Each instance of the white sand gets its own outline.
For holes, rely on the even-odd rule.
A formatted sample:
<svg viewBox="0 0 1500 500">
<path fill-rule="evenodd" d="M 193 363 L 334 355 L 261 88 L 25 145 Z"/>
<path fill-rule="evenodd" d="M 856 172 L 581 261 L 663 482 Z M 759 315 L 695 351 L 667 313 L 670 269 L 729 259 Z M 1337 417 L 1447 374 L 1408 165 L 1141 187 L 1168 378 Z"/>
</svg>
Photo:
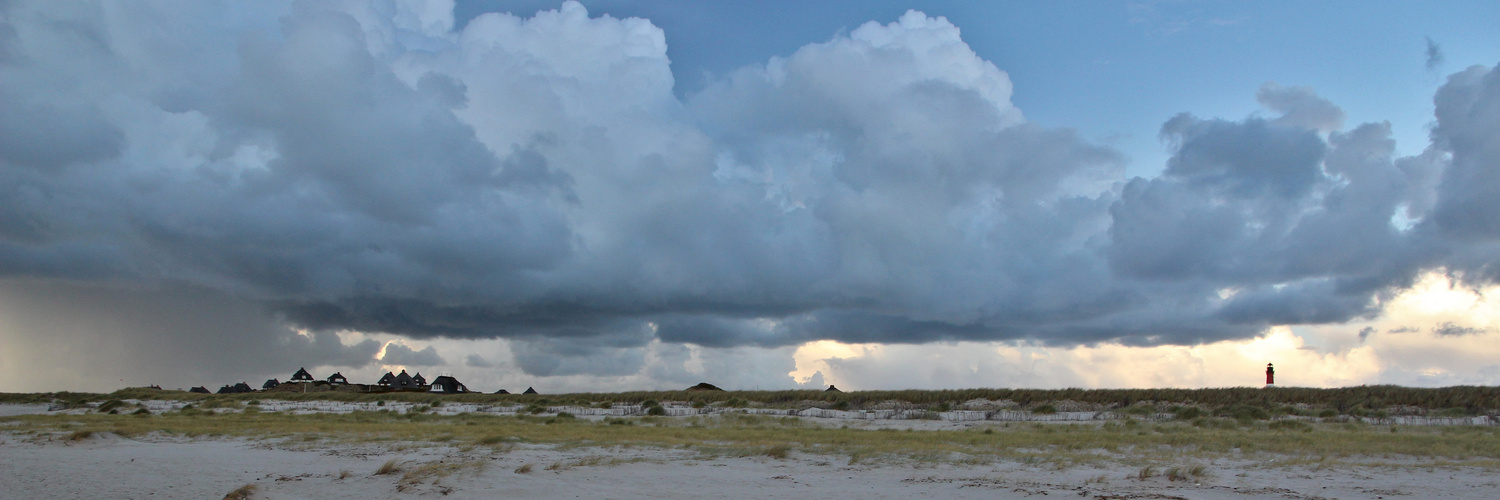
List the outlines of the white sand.
<svg viewBox="0 0 1500 500">
<path fill-rule="evenodd" d="M 915 462 L 849 466 L 847 457 L 795 453 L 784 461 L 768 457 L 704 459 L 692 451 L 649 448 L 556 450 L 543 446 L 521 446 L 504 453 L 482 448 L 464 454 L 452 448 L 432 446 L 394 453 L 375 446 L 311 446 L 295 442 L 231 440 L 185 440 L 148 437 L 140 441 L 104 434 L 76 442 L 0 433 L 0 497 L 11 499 L 76 498 L 219 498 L 242 485 L 258 485 L 254 498 L 393 498 L 445 496 L 451 498 L 889 498 L 908 497 L 981 498 L 1067 497 L 1072 498 L 1310 499 L 1323 498 L 1453 498 L 1491 499 L 1500 497 L 1500 478 L 1485 468 L 1352 465 L 1324 467 L 1229 459 L 1206 464 L 1212 475 L 1192 482 L 1134 478 L 1140 468 L 1127 465 L 1081 466 L 1063 469 L 1009 462 L 972 466 Z M 481 463 L 445 477 L 426 477 L 411 484 L 402 484 L 402 474 L 372 475 L 379 466 L 392 457 L 404 462 L 408 471 L 429 463 Z M 531 473 L 514 472 L 525 464 L 533 464 Z M 591 459 L 596 465 L 568 466 Z M 565 466 L 547 471 L 554 462 Z"/>
</svg>

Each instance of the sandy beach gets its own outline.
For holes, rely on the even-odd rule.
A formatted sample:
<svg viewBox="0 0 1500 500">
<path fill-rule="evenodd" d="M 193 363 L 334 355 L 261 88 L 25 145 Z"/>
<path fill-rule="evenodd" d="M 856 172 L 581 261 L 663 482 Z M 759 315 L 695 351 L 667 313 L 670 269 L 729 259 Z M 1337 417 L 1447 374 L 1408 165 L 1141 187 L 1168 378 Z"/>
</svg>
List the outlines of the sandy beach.
<svg viewBox="0 0 1500 500">
<path fill-rule="evenodd" d="M 1329 467 L 1247 460 L 1215 460 L 1209 477 L 1174 482 L 1163 475 L 1140 479 L 1138 468 L 1120 465 L 1059 469 L 1014 463 L 968 466 L 919 462 L 848 466 L 847 458 L 796 453 L 783 460 L 769 457 L 700 459 L 694 452 L 654 448 L 612 449 L 521 447 L 502 453 L 464 452 L 448 447 L 424 447 L 397 453 L 371 448 L 308 445 L 302 449 L 248 440 L 134 440 L 106 434 L 75 442 L 57 441 L 37 443 L 6 434 L 0 442 L 0 488 L 7 498 L 219 498 L 246 485 L 255 485 L 249 498 L 281 499 L 429 497 L 474 498 L 621 498 L 868 497 L 1013 498 L 1055 496 L 1109 499 L 1144 498 L 1236 499 L 1409 498 L 1493 499 L 1500 491 L 1500 478 L 1484 468 L 1458 466 L 1418 467 L 1407 464 Z M 392 458 L 402 465 L 402 472 L 376 476 L 377 469 Z M 424 465 L 435 469 L 423 476 Z M 529 464 L 530 472 L 516 472 Z"/>
<path fill-rule="evenodd" d="M 752 456 L 716 455 L 686 446 L 600 446 L 514 442 L 479 447 L 432 441 L 358 442 L 308 436 L 248 437 L 191 437 L 153 432 L 126 438 L 109 432 L 75 433 L 24 431 L 20 422 L 9 421 L 0 437 L 0 488 L 6 498 L 222 498 L 234 492 L 245 498 L 737 498 L 750 497 L 891 498 L 906 497 L 985 498 L 1070 497 L 1105 499 L 1210 499 L 1429 498 L 1490 499 L 1500 495 L 1500 477 L 1495 476 L 1493 460 L 1440 460 L 1395 456 L 1345 456 L 1332 460 L 1260 453 L 1205 455 L 1165 446 L 1160 450 L 1096 451 L 1097 459 L 1072 465 L 1030 459 L 969 462 L 959 459 L 894 458 L 866 460 L 835 453 L 811 453 L 800 449 Z M 954 432 L 955 426 L 974 423 L 933 420 L 897 421 L 913 432 Z M 833 419 L 803 418 L 821 427 L 838 426 L 880 433 L 894 421 L 850 423 Z M 46 405 L 0 405 L 0 416 L 47 414 Z M 1142 454 L 1181 465 L 1143 467 Z M 394 471 L 378 473 L 388 463 Z"/>
</svg>

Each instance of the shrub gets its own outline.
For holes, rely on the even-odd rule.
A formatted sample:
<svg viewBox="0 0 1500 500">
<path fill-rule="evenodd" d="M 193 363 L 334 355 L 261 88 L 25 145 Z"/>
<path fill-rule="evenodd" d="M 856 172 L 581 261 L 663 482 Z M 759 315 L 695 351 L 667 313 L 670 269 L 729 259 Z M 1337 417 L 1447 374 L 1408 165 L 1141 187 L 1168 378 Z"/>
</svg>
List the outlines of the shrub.
<svg viewBox="0 0 1500 500">
<path fill-rule="evenodd" d="M 1323 409 L 1317 413 L 1317 416 L 1321 418 L 1330 418 L 1334 417 L 1338 415 L 1338 411 L 1331 409 Z"/>
<path fill-rule="evenodd" d="M 648 408 L 660 405 L 656 400 L 651 399 L 647 399 L 640 404 L 644 408 Z"/>
<path fill-rule="evenodd" d="M 533 471 L 533 465 L 528 463 L 521 466 L 515 469 L 514 472 L 520 474 L 527 474 Z"/>
<path fill-rule="evenodd" d="M 1219 416 L 1226 416 L 1243 422 L 1247 422 L 1253 420 L 1269 420 L 1270 414 L 1263 408 L 1245 405 L 1234 405 L 1223 409 L 1218 412 Z"/>
<path fill-rule="evenodd" d="M 659 406 L 651 406 L 647 411 L 647 415 L 656 416 L 665 416 L 667 413 L 663 407 L 658 405 Z"/>
<path fill-rule="evenodd" d="M 1204 412 L 1199 408 L 1195 406 L 1187 406 L 1185 407 L 1179 406 L 1177 407 L 1173 407 L 1172 412 L 1176 417 L 1177 419 L 1186 420 L 1194 420 L 1204 415 Z"/>
<path fill-rule="evenodd" d="M 1057 413 L 1057 409 L 1053 405 L 1047 404 L 1043 404 L 1032 409 L 1031 412 L 1037 414 L 1053 414 Z"/>
</svg>

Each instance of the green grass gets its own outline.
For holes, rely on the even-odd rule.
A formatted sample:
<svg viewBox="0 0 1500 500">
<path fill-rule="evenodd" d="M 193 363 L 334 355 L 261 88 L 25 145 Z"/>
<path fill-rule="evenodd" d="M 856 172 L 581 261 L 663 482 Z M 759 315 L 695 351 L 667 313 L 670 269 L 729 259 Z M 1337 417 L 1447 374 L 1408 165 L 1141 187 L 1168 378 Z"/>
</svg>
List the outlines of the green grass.
<svg viewBox="0 0 1500 500">
<path fill-rule="evenodd" d="M 614 425 L 619 419 L 605 421 L 468 414 L 449 416 L 371 412 L 336 414 L 225 413 L 181 411 L 149 416 L 97 414 L 71 415 L 32 415 L 0 418 L 6 430 L 40 439 L 53 435 L 80 440 L 94 433 L 109 432 L 128 437 L 158 433 L 172 436 L 245 438 L 330 446 L 342 443 L 385 443 L 395 446 L 485 446 L 497 453 L 507 449 L 502 443 L 528 443 L 572 447 L 644 446 L 693 450 L 703 454 L 783 459 L 794 453 L 849 456 L 851 463 L 904 459 L 982 463 L 995 460 L 1029 461 L 1064 466 L 1120 458 L 1147 462 L 1261 453 L 1300 457 L 1408 457 L 1449 461 L 1500 460 L 1500 440 L 1494 427 L 1403 427 L 1393 434 L 1391 427 L 1348 423 L 1287 425 L 1254 421 L 1244 425 L 1232 418 L 1201 417 L 1214 425 L 1179 422 L 1143 425 L 1135 421 L 1100 424 L 1041 424 L 977 427 L 972 429 L 909 432 L 823 427 L 799 418 L 743 415 L 678 418 L 647 417 L 632 419 L 633 425 Z"/>
<path fill-rule="evenodd" d="M 407 392 L 375 393 L 332 392 L 302 393 L 287 392 L 214 395 L 139 388 L 124 389 L 109 394 L 69 393 L 0 394 L 0 403 L 49 403 L 78 406 L 86 402 L 132 399 L 176 400 L 198 403 L 203 407 L 241 407 L 252 400 L 271 399 L 295 401 L 400 402 L 438 407 L 451 403 L 465 403 L 552 406 L 597 406 L 602 403 L 639 404 L 673 400 L 700 406 L 797 408 L 816 407 L 854 410 L 869 409 L 888 401 L 899 401 L 923 409 L 942 411 L 974 399 L 1012 402 L 1020 406 L 1041 409 L 1066 401 L 1097 407 L 1144 413 L 1169 411 L 1170 407 L 1214 409 L 1213 415 L 1241 419 L 1258 419 L 1260 411 L 1268 415 L 1281 414 L 1380 416 L 1387 408 L 1400 407 L 1417 408 L 1432 416 L 1470 416 L 1500 412 L 1500 387 L 1462 386 L 1439 388 L 1416 388 L 1382 385 L 1325 389 L 1288 387 L 1269 389 L 1243 387 L 1198 389 L 989 389 L 828 392 L 814 390 L 764 391 L 674 391 L 540 395 L 455 394 L 449 395 Z"/>
</svg>

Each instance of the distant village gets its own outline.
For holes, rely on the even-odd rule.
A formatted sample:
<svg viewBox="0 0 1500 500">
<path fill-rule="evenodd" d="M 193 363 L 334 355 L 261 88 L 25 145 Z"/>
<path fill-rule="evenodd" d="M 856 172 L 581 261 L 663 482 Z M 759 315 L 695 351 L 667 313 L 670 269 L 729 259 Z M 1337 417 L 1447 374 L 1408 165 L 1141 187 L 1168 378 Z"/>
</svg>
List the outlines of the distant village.
<svg viewBox="0 0 1500 500">
<path fill-rule="evenodd" d="M 360 384 L 352 383 L 338 371 L 324 379 L 316 379 L 303 367 L 296 371 L 287 382 L 282 382 L 274 378 L 266 380 L 259 391 L 244 382 L 223 386 L 215 393 L 220 394 L 230 394 L 260 392 L 292 392 L 296 393 L 317 392 L 350 392 L 373 393 L 396 392 L 425 392 L 447 394 L 456 394 L 473 392 L 454 377 L 445 375 L 436 377 L 430 384 L 420 373 L 409 375 L 404 369 L 398 374 L 387 372 L 374 384 Z M 212 392 L 203 386 L 192 387 L 188 392 L 208 394 Z M 529 387 L 521 394 L 537 394 L 534 388 Z M 500 389 L 493 394 L 510 394 L 506 389 Z"/>
</svg>

